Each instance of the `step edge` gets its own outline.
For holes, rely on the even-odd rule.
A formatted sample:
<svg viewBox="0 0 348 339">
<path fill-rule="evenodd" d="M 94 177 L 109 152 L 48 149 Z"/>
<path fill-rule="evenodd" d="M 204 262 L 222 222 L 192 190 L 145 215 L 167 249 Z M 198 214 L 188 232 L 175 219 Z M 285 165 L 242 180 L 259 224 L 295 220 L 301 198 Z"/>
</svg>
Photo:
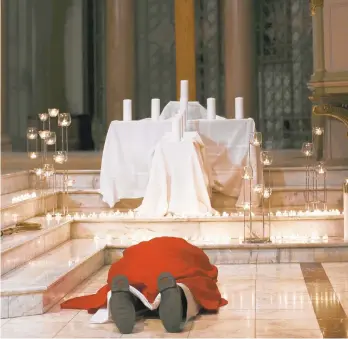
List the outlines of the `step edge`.
<svg viewBox="0 0 348 339">
<path fill-rule="evenodd" d="M 37 239 L 38 238 L 44 235 L 48 234 L 52 231 L 56 230 L 61 227 L 71 223 L 73 221 L 71 220 L 66 220 L 59 223 L 59 224 L 46 229 L 40 230 L 42 231 L 33 237 L 34 238 L 27 239 L 24 241 L 17 244 L 13 247 L 8 248 L 4 250 L 1 247 L 1 253 L 0 251 L 1 256 L 5 255 L 21 246 L 25 245 L 25 244 Z M 34 218 L 30 218 L 25 221 L 29 221 Z M 5 227 L 3 230 L 6 229 Z"/>
<path fill-rule="evenodd" d="M 21 289 L 11 289 L 13 290 L 8 289 L 4 290 L 2 286 L 0 286 L 0 296 L 7 296 L 16 294 L 17 295 L 22 295 L 34 293 L 35 294 L 39 293 L 43 293 L 47 291 L 51 288 L 55 286 L 59 282 L 61 282 L 64 277 L 68 274 L 79 268 L 83 264 L 94 256 L 105 250 L 105 245 L 97 249 L 92 253 L 85 257 L 76 265 L 75 265 L 61 275 L 55 280 L 46 286 L 40 285 L 34 285 L 29 288 L 30 291 L 24 291 Z M 50 250 L 46 252 L 41 255 L 42 256 L 49 253 L 70 242 L 73 240 L 80 240 L 78 239 L 70 239 L 69 241 L 65 242 Z M 31 259 L 34 261 L 41 256 Z M 15 270 L 11 271 L 12 273 L 18 269 L 17 267 Z"/>
<path fill-rule="evenodd" d="M 337 248 L 348 247 L 348 241 L 344 241 L 342 238 L 342 242 L 338 243 L 329 243 L 331 242 L 324 243 L 301 243 L 291 244 L 287 243 L 281 244 L 250 244 L 222 245 L 224 244 L 218 245 L 194 245 L 203 250 L 271 250 L 275 250 L 279 249 L 281 250 L 285 249 L 310 248 Z M 123 250 L 133 245 L 106 245 L 105 251 L 112 250 Z"/>
<path fill-rule="evenodd" d="M 18 176 L 27 175 L 28 175 L 28 179 L 29 179 L 30 171 L 28 170 L 20 170 L 18 171 L 17 171 L 9 173 L 1 174 L 1 179 L 5 179 Z"/>
<path fill-rule="evenodd" d="M 75 219 L 72 221 L 72 225 L 82 223 L 112 223 L 116 222 L 129 223 L 162 223 L 164 222 L 169 223 L 196 222 L 194 223 L 200 222 L 213 223 L 220 222 L 218 223 L 229 222 L 231 223 L 236 222 L 242 222 L 244 217 L 242 216 L 231 216 L 233 217 L 197 218 L 198 217 L 192 218 L 147 218 L 149 219 L 143 218 L 119 218 L 101 219 L 97 218 Z M 300 221 L 323 220 L 343 220 L 344 216 L 342 213 L 338 215 L 330 215 L 308 216 L 278 216 L 274 215 L 270 218 L 272 222 L 285 221 L 302 220 Z M 262 215 L 257 215 L 253 217 L 253 221 L 257 222 L 262 221 Z"/>
<path fill-rule="evenodd" d="M 40 199 L 49 198 L 53 196 L 56 196 L 61 193 L 60 191 L 56 191 L 54 192 L 46 193 L 44 197 L 38 196 L 34 197 L 36 198 L 31 198 L 17 202 L 11 204 L 4 207 L 1 206 L 0 211 L 0 213 L 9 209 L 15 208 L 20 206 L 23 204 L 36 201 Z M 41 191 L 39 190 L 38 190 L 39 192 Z M 35 191 L 34 189 L 33 192 Z M 13 193 L 15 193 L 14 191 Z M 10 194 L 12 194 L 11 192 Z"/>
</svg>

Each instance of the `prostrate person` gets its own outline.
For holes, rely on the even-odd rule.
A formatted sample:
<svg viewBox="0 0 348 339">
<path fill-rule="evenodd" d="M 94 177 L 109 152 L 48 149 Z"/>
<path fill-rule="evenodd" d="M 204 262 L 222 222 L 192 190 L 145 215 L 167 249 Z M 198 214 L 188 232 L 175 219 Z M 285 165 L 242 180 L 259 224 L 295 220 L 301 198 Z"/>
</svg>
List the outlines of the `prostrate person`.
<svg viewBox="0 0 348 339">
<path fill-rule="evenodd" d="M 181 238 L 167 237 L 159 237 L 130 247 L 124 251 L 123 257 L 112 265 L 108 273 L 107 285 L 103 286 L 96 294 L 74 298 L 63 302 L 61 307 L 68 309 L 86 309 L 90 313 L 94 313 L 101 309 L 107 308 L 113 320 L 121 333 L 126 334 L 131 333 L 135 325 L 138 313 L 145 309 L 158 310 L 159 316 L 166 330 L 172 333 L 181 331 L 185 322 L 197 315 L 200 310 L 215 311 L 228 303 L 222 298 L 217 285 L 218 272 L 217 267 L 211 264 L 206 254 L 200 249 Z"/>
</svg>

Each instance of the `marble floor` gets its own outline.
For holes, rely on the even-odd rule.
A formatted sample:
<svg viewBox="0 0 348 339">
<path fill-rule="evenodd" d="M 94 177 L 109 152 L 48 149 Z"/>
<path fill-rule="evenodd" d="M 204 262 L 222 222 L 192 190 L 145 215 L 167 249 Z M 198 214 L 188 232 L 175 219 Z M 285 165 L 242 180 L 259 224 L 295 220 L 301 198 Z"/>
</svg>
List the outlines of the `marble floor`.
<svg viewBox="0 0 348 339">
<path fill-rule="evenodd" d="M 88 338 L 151 337 L 162 338 L 167 337 L 198 338 L 210 337 L 225 338 L 348 338 L 348 263 L 326 263 L 324 264 L 280 264 L 258 265 L 219 265 L 219 284 L 222 294 L 230 302 L 216 314 L 202 314 L 194 321 L 187 324 L 184 332 L 175 335 L 166 333 L 158 319 L 144 319 L 139 321 L 132 335 L 121 335 L 112 323 L 100 325 L 89 324 L 89 316 L 86 311 L 70 310 L 60 310 L 57 305 L 44 315 L 1 320 L 1 338 Z M 66 298 L 93 293 L 105 282 L 109 266 L 105 266 L 97 273 L 81 285 Z"/>
</svg>

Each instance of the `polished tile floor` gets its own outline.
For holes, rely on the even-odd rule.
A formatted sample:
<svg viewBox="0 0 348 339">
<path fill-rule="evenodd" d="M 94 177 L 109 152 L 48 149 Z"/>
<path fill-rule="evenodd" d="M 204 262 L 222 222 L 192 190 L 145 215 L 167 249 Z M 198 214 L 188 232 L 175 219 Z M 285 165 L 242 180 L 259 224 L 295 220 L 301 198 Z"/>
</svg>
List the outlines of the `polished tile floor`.
<svg viewBox="0 0 348 339">
<path fill-rule="evenodd" d="M 328 263 L 326 264 L 283 264 L 261 265 L 220 265 L 219 270 L 219 286 L 224 297 L 228 299 L 229 304 L 217 314 L 209 314 L 201 315 L 193 322 L 187 324 L 184 332 L 176 335 L 166 333 L 158 319 L 146 319 L 138 322 L 134 333 L 123 337 L 163 337 L 202 338 L 206 337 L 227 338 L 348 338 L 348 263 Z M 114 324 L 95 325 L 89 324 L 89 316 L 86 311 L 62 310 L 57 306 L 44 315 L 1 320 L 1 338 L 15 337 L 20 338 L 63 338 L 108 338 L 121 337 Z M 104 268 L 72 292 L 68 297 L 93 293 L 105 282 L 108 268 Z"/>
</svg>

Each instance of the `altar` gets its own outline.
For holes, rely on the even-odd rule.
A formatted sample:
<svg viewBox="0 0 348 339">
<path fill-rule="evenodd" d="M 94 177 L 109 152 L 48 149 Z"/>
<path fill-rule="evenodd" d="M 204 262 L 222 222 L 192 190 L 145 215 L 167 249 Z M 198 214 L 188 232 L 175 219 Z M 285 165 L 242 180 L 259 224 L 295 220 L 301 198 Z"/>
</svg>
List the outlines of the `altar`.
<svg viewBox="0 0 348 339">
<path fill-rule="evenodd" d="M 172 130 L 172 119 L 154 121 L 150 118 L 138 121 L 113 121 L 110 125 L 106 138 L 102 159 L 100 179 L 100 192 L 104 201 L 111 208 L 122 199 L 135 199 L 144 197 L 147 190 L 156 147 L 164 136 L 170 134 Z M 249 160 L 254 173 L 251 185 L 255 186 L 260 182 L 261 168 L 259 158 L 259 148 L 250 144 L 250 135 L 255 132 L 255 122 L 251 119 L 197 119 L 187 121 L 186 131 L 191 132 L 196 132 L 204 149 L 206 159 L 207 175 L 210 177 L 207 192 L 219 192 L 230 197 L 235 197 L 237 200 L 236 207 L 242 207 L 246 199 L 244 185 L 242 178 L 244 168 Z M 252 202 L 258 204 L 258 195 L 253 190 L 252 195 Z M 176 162 L 180 163 L 180 154 L 177 154 Z M 188 177 L 192 174 L 181 172 Z"/>
</svg>

